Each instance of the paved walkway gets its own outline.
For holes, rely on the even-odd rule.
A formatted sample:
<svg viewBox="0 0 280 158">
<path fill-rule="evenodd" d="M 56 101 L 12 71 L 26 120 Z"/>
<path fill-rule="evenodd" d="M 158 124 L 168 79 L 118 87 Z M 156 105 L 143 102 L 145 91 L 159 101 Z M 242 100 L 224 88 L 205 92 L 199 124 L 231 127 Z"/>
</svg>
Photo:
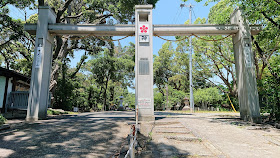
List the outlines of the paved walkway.
<svg viewBox="0 0 280 158">
<path fill-rule="evenodd" d="M 139 135 L 138 157 L 153 157 L 157 158 L 162 157 L 228 157 L 236 158 L 249 157 L 255 158 L 262 157 L 278 158 L 280 154 L 280 131 L 268 125 L 255 125 L 240 121 L 237 113 L 207 113 L 185 114 L 176 114 L 168 112 L 156 112 L 156 122 L 141 123 L 141 130 L 144 135 Z M 134 112 L 97 112 L 95 113 L 85 113 L 74 116 L 60 116 L 52 117 L 46 120 L 42 120 L 34 124 L 20 123 L 13 121 L 9 121 L 12 125 L 12 129 L 0 131 L 0 157 L 84 157 L 110 157 L 119 150 L 122 145 L 128 143 L 127 138 L 130 128 L 127 122 L 133 122 Z M 121 152 L 125 153 L 127 146 L 124 146 Z"/>
<path fill-rule="evenodd" d="M 179 114 L 165 113 L 161 112 L 158 118 L 155 122 L 150 122 L 150 124 L 142 125 L 143 128 L 148 130 L 143 130 L 143 133 L 149 133 L 153 139 L 147 150 L 142 153 L 140 157 L 216 157 L 249 158 L 279 158 L 280 152 L 280 131 L 268 125 L 257 125 L 244 122 L 239 120 L 239 114 L 233 113 L 206 113 L 184 114 Z M 152 149 L 157 147 L 157 153 Z"/>
</svg>

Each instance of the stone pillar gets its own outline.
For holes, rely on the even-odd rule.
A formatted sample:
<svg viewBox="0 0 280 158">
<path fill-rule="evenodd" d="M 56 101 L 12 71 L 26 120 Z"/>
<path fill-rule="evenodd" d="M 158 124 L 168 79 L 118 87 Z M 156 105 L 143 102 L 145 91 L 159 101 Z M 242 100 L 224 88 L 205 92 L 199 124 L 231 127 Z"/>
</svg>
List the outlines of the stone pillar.
<svg viewBox="0 0 280 158">
<path fill-rule="evenodd" d="M 32 66 L 32 72 L 30 85 L 30 89 L 28 103 L 28 107 L 26 121 L 35 121 L 39 119 L 45 119 L 47 115 L 47 111 L 49 96 L 49 91 L 50 77 L 52 66 L 51 67 L 52 59 L 52 51 L 53 47 L 54 36 L 50 35 L 48 31 L 48 23 L 55 23 L 56 19 L 56 14 L 47 6 L 39 6 L 38 13 L 39 15 L 37 24 L 36 37 L 33 65 Z"/>
<path fill-rule="evenodd" d="M 238 92 L 238 97 L 240 109 L 240 116 L 242 120 L 249 121 L 257 123 L 261 121 L 259 104 L 259 100 L 257 87 L 255 71 L 253 54 L 252 49 L 252 45 L 250 28 L 247 22 L 243 19 L 241 15 L 241 11 L 237 8 L 231 16 L 231 24 L 238 24 L 239 30 L 237 34 L 233 36 L 234 54 L 237 80 Z"/>
<path fill-rule="evenodd" d="M 135 66 L 135 82 L 136 86 L 135 88 L 136 104 L 139 108 L 139 121 L 154 121 L 154 108 L 153 85 L 153 32 L 152 13 L 153 5 L 136 5 L 135 8 Z"/>
</svg>

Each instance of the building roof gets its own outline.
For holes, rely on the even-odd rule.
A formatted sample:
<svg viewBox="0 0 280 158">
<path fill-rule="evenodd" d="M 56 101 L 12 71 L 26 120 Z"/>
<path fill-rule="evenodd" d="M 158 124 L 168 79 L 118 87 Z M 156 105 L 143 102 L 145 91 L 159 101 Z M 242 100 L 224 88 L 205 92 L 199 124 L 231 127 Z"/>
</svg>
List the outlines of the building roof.
<svg viewBox="0 0 280 158">
<path fill-rule="evenodd" d="M 18 80 L 24 81 L 25 82 L 30 83 L 30 77 L 27 76 L 17 72 L 13 70 L 5 69 L 7 68 L 0 67 L 0 76 L 3 76 L 11 78 L 12 77 Z"/>
</svg>

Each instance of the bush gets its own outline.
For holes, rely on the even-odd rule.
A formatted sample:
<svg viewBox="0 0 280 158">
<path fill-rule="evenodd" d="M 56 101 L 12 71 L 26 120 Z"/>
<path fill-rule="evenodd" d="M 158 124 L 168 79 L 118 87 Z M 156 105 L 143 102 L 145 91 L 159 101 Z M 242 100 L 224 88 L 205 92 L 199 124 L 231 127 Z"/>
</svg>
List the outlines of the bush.
<svg viewBox="0 0 280 158">
<path fill-rule="evenodd" d="M 4 117 L 0 114 L 0 125 L 4 124 L 6 122 L 6 118 Z"/>
<path fill-rule="evenodd" d="M 212 105 L 217 105 L 222 100 L 222 96 L 217 88 L 213 87 L 209 87 L 211 88 L 200 89 L 194 90 L 194 101 L 195 105 L 198 105 L 204 108 L 207 108 L 207 106 Z"/>
</svg>

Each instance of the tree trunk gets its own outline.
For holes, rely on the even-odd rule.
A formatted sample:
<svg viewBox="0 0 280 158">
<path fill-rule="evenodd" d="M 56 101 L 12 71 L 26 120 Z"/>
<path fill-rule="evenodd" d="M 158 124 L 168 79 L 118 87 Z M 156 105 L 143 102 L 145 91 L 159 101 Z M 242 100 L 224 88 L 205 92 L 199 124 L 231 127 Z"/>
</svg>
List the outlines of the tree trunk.
<svg viewBox="0 0 280 158">
<path fill-rule="evenodd" d="M 94 109 L 93 104 L 91 101 L 92 95 L 92 89 L 90 87 L 88 95 L 88 99 L 89 107 L 91 107 L 91 109 Z"/>
<path fill-rule="evenodd" d="M 107 98 L 107 93 L 106 95 L 107 91 L 109 79 L 109 76 L 107 76 L 106 81 L 105 87 L 103 95 L 104 102 L 103 103 L 104 111 L 108 110 L 108 108 L 106 104 Z"/>
</svg>

